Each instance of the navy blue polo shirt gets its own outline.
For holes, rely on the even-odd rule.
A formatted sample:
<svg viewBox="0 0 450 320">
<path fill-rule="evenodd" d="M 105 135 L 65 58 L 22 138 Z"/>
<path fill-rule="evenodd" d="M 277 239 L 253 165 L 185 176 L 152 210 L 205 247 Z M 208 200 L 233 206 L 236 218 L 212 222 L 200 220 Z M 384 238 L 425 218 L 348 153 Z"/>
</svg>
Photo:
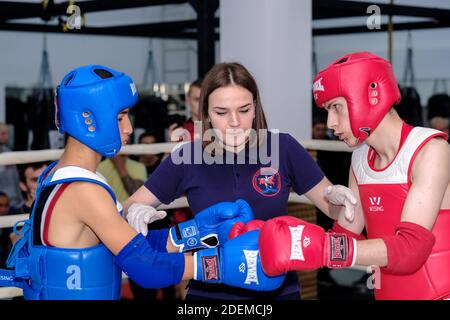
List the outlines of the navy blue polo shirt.
<svg viewBox="0 0 450 320">
<path fill-rule="evenodd" d="M 202 148 L 200 140 L 185 144 L 176 150 L 164 160 L 144 184 L 162 203 L 168 204 L 180 196 L 186 195 L 190 207 L 194 214 L 218 202 L 244 199 L 250 204 L 256 219 L 266 220 L 279 216 L 287 215 L 288 196 L 291 190 L 301 195 L 307 192 L 321 181 L 324 177 L 323 172 L 305 149 L 289 134 L 269 132 L 265 141 L 256 148 L 247 148 L 237 154 L 226 152 L 213 158 Z M 191 280 L 188 293 L 218 299 L 242 299 L 258 297 L 258 293 L 251 291 L 229 287 L 224 285 L 206 284 Z M 290 273 L 283 285 L 273 296 L 284 295 L 299 291 L 297 278 L 295 273 Z M 263 297 L 271 297 L 266 292 Z"/>
</svg>

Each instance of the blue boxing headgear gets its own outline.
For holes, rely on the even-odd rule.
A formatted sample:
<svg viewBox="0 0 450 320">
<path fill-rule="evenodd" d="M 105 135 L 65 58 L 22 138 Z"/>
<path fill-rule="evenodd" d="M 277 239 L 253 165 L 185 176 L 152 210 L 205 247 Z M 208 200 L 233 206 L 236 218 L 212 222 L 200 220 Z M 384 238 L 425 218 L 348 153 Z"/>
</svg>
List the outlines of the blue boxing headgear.
<svg viewBox="0 0 450 320">
<path fill-rule="evenodd" d="M 60 133 L 66 133 L 103 156 L 112 157 L 118 153 L 121 147 L 121 140 L 118 125 L 118 114 L 124 110 L 133 106 L 137 102 L 138 96 L 135 85 L 130 77 L 123 73 L 100 65 L 89 65 L 74 69 L 65 76 L 56 91 L 55 101 L 56 105 L 56 124 Z"/>
</svg>

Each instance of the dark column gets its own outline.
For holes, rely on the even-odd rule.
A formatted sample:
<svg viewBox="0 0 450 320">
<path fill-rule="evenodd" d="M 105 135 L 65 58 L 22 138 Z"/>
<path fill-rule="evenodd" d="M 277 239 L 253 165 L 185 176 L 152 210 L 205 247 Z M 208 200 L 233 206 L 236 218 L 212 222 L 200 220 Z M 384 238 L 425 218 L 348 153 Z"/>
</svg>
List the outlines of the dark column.
<svg viewBox="0 0 450 320">
<path fill-rule="evenodd" d="M 203 77 L 208 70 L 215 64 L 215 31 L 214 31 L 216 24 L 214 15 L 219 6 L 219 0 L 189 0 L 190 3 L 197 13 L 197 39 L 198 47 L 197 45 L 198 59 L 198 77 Z"/>
</svg>

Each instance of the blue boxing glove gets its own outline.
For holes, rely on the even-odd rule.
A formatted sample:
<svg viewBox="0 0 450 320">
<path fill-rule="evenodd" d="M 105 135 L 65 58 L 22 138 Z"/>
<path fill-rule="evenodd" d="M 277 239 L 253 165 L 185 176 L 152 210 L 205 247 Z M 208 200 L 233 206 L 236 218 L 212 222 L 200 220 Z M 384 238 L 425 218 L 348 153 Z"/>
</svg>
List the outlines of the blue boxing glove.
<svg viewBox="0 0 450 320">
<path fill-rule="evenodd" d="M 237 222 L 247 222 L 254 219 L 252 210 L 249 205 L 245 200 L 240 199 L 234 202 L 221 202 L 207 208 L 197 213 L 193 219 L 180 223 L 170 229 L 170 238 L 173 245 L 179 248 L 179 252 L 183 252 L 203 248 L 213 248 L 228 241 L 228 236 L 233 225 Z"/>
<path fill-rule="evenodd" d="M 228 241 L 223 246 L 217 248 L 200 250 L 194 254 L 194 259 L 196 266 L 194 272 L 194 279 L 210 283 L 223 283 L 227 285 L 258 291 L 270 291 L 279 288 L 285 280 L 285 274 L 273 277 L 266 275 L 263 271 L 261 264 L 258 247 L 258 242 L 259 230 L 254 230 L 241 235 Z"/>
</svg>

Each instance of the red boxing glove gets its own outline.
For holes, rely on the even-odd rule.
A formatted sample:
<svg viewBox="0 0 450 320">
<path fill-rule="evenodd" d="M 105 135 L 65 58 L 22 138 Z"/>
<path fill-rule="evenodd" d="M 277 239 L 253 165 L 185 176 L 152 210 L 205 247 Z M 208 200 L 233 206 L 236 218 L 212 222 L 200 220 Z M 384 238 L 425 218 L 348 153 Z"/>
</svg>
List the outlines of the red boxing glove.
<svg viewBox="0 0 450 320">
<path fill-rule="evenodd" d="M 321 227 L 290 216 L 284 216 L 268 220 L 260 230 L 259 243 L 259 247 L 262 266 L 264 271 L 267 275 L 274 276 L 282 274 L 288 271 L 307 270 L 316 269 L 325 266 L 331 268 L 342 268 L 352 266 L 354 262 L 356 246 L 356 240 L 344 234 L 327 233 Z"/>
<path fill-rule="evenodd" d="M 254 219 L 245 224 L 242 222 L 238 222 L 233 225 L 231 229 L 229 234 L 228 239 L 231 239 L 236 237 L 247 232 L 255 230 L 259 230 L 264 225 L 265 221 L 256 219 Z"/>
</svg>

